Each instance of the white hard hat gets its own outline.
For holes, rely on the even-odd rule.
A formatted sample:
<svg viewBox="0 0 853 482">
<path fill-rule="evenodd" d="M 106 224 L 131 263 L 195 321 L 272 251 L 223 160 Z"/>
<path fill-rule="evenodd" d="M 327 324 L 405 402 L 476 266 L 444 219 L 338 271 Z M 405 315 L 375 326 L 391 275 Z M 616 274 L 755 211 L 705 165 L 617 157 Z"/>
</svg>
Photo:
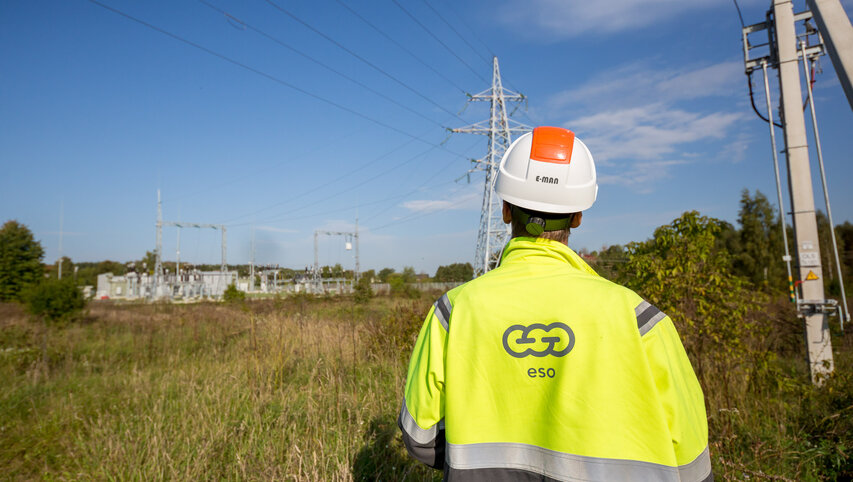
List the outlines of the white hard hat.
<svg viewBox="0 0 853 482">
<path fill-rule="evenodd" d="M 576 213 L 590 208 L 596 200 L 598 188 L 594 161 L 586 145 L 576 137 L 572 131 L 563 128 L 541 126 L 521 136 L 512 143 L 503 156 L 495 184 L 495 191 L 503 200 L 522 208 L 548 213 Z"/>
</svg>

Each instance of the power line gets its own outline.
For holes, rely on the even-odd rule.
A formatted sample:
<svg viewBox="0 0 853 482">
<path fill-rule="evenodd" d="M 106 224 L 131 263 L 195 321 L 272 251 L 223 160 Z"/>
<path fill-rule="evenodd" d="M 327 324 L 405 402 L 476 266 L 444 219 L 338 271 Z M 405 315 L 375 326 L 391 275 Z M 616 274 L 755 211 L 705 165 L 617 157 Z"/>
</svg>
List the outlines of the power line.
<svg viewBox="0 0 853 482">
<path fill-rule="evenodd" d="M 490 83 L 486 79 L 479 74 L 472 66 L 458 55 L 429 29 L 422 23 L 396 0 L 392 0 L 409 18 L 417 24 L 456 58 L 461 62 L 479 78 L 485 83 Z"/>
<path fill-rule="evenodd" d="M 445 17 L 431 4 L 429 0 L 422 0 L 424 4 L 432 10 L 442 21 L 446 25 L 473 51 L 483 60 L 487 63 L 490 67 L 493 60 L 483 57 L 475 47 L 469 42 L 465 38 L 457 29 L 453 27 Z M 491 57 L 497 57 L 489 47 L 462 18 L 450 5 L 449 8 L 463 24 L 466 28 L 468 32 L 472 34 L 485 48 Z M 525 109 L 521 114 L 534 124 L 539 124 L 539 122 L 531 118 L 527 113 Z M 505 82 L 516 92 L 520 91 L 509 81 Z"/>
<path fill-rule="evenodd" d="M 426 179 L 425 179 L 423 183 L 415 188 L 404 195 L 405 196 L 412 194 L 420 190 L 427 185 L 434 179 L 442 172 L 449 167 L 455 159 L 453 159 L 443 166 L 438 169 L 433 175 Z M 365 217 L 365 221 L 372 219 L 381 214 L 391 209 L 394 206 L 390 206 L 366 218 Z M 466 153 L 476 146 L 480 142 L 475 142 L 464 151 Z M 452 181 L 456 183 L 456 180 Z"/>
<path fill-rule="evenodd" d="M 251 212 L 232 217 L 222 223 L 227 224 L 234 220 L 256 215 L 260 213 L 288 203 L 296 199 L 300 198 L 317 190 L 321 186 L 313 186 L 297 194 L 289 197 L 279 202 L 267 206 Z M 324 181 L 323 185 L 330 185 L 348 177 L 357 172 L 389 156 L 395 152 L 407 146 L 412 143 L 414 139 L 410 139 L 402 144 L 379 156 L 368 162 L 353 169 L 330 181 Z M 430 150 L 439 146 L 433 145 Z M 262 222 L 268 222 L 263 219 Z"/>
<path fill-rule="evenodd" d="M 373 205 L 408 196 L 421 189 L 422 186 L 410 191 L 355 205 L 347 205 L 343 207 L 339 207 L 332 209 L 295 216 L 264 220 L 258 221 L 262 223 L 275 223 L 312 218 L 328 214 L 339 213 L 348 209 L 355 209 Z M 256 223 L 231 224 L 230 227 L 234 227 L 243 226 Z M 453 179 L 436 185 L 441 185 L 453 183 Z M 391 205 L 389 208 L 383 209 L 380 213 L 395 206 Z M 376 216 L 375 214 L 366 219 L 370 219 Z"/>
<path fill-rule="evenodd" d="M 374 24 L 365 18 L 341 0 L 335 0 L 338 3 L 389 41 L 408 54 L 416 60 L 464 94 L 468 93 L 452 80 L 420 58 L 420 57 L 390 36 Z"/>
<path fill-rule="evenodd" d="M 181 42 L 196 48 L 216 57 L 299 92 L 330 105 L 376 124 L 407 136 L 412 140 L 416 140 L 436 148 L 440 148 L 455 155 L 464 157 L 460 154 L 452 151 L 440 144 L 436 144 L 402 130 L 364 114 L 301 88 L 272 75 L 254 68 L 220 53 L 165 30 L 117 9 L 94 0 L 88 0 L 92 3 Z M 282 204 L 278 203 L 245 215 L 246 217 Z M 239 216 L 232 219 L 238 219 L 245 216 Z M 363 169 L 366 165 L 355 170 Z"/>
<path fill-rule="evenodd" d="M 291 83 L 208 48 L 135 17 L 122 11 L 94 0 L 89 0 L 89 2 L 172 38 L 251 72 L 310 97 L 383 127 L 394 131 L 429 145 L 435 145 L 429 141 L 367 115 L 297 86 Z"/>
<path fill-rule="evenodd" d="M 235 17 L 227 12 L 204 0 L 199 0 L 199 2 L 223 15 L 230 21 L 232 20 L 287 49 L 320 66 L 350 81 L 376 95 L 440 127 L 444 127 L 435 120 L 388 96 L 379 91 L 328 65 L 295 47 Z"/>
<path fill-rule="evenodd" d="M 445 112 L 460 119 L 462 118 L 447 109 L 420 92 L 373 63 L 348 48 L 292 13 L 271 0 L 264 0 L 269 4 L 278 10 L 322 37 L 347 53 L 408 90 Z"/>
<path fill-rule="evenodd" d="M 429 149 L 417 154 L 402 162 L 398 163 L 393 167 L 383 171 L 346 189 L 338 191 L 334 194 L 323 198 L 324 201 L 335 198 L 352 191 L 370 182 L 413 162 L 418 159 L 428 154 L 438 147 L 430 147 Z M 353 173 L 389 155 L 400 148 L 386 154 L 355 170 L 345 174 L 332 181 L 333 182 L 349 177 Z M 434 178 L 447 167 L 457 160 L 453 158 L 447 164 L 438 170 L 420 186 L 415 189 L 419 189 Z M 261 220 L 260 222 L 275 222 L 291 218 L 286 215 L 282 217 L 275 216 Z M 280 205 L 304 196 L 304 195 L 317 190 L 315 188 L 276 204 Z M 312 201 L 296 208 L 290 209 L 288 213 L 299 211 L 316 203 Z M 476 144 L 475 142 L 465 150 L 464 153 L 471 150 Z M 232 224 L 232 226 L 240 226 L 251 223 Z"/>
<path fill-rule="evenodd" d="M 354 205 L 346 206 L 351 209 L 362 207 L 393 199 L 401 198 L 412 194 L 419 191 L 454 163 L 457 159 L 451 159 L 450 161 L 435 171 L 434 174 L 427 178 L 419 185 L 412 190 L 375 201 Z M 267 223 L 276 222 L 288 221 L 309 218 L 342 211 L 341 207 L 336 209 L 312 213 L 307 215 L 276 217 L 268 218 L 258 221 Z M 385 174 L 381 173 L 373 177 L 362 182 L 348 190 L 326 198 L 326 200 L 352 190 Z M 420 157 L 427 154 L 430 151 L 427 151 L 416 155 L 400 164 L 407 164 Z M 366 220 L 371 219 L 395 206 L 391 205 L 386 208 L 366 218 Z M 462 152 L 466 153 L 476 146 L 479 142 L 474 142 Z M 303 209 L 308 206 L 315 204 L 313 202 L 292 210 L 291 209 L 290 213 Z M 232 224 L 231 226 L 241 226 L 257 222 L 257 219 L 249 223 Z M 290 198 L 284 202 L 291 201 L 302 196 L 298 195 Z M 440 185 L 447 184 L 442 182 Z"/>
<path fill-rule="evenodd" d="M 445 2 L 449 9 L 460 21 L 467 30 L 470 33 L 485 47 L 491 57 L 495 57 L 496 55 L 484 41 L 477 35 L 475 31 L 453 7 L 452 2 Z"/>
<path fill-rule="evenodd" d="M 743 19 L 741 10 L 737 1 L 738 0 L 733 0 L 735 6 L 737 10 L 738 15 L 742 28 L 745 28 L 745 24 Z"/>
<path fill-rule="evenodd" d="M 414 213 L 399 219 L 374 228 L 370 228 L 370 231 L 374 232 L 391 226 L 408 222 L 427 216 L 446 211 L 460 206 L 465 201 L 459 201 L 441 208 L 423 213 Z"/>
<path fill-rule="evenodd" d="M 477 33 L 465 19 L 453 6 L 453 2 L 445 2 L 445 4 L 450 11 L 456 16 L 465 28 L 465 30 L 469 33 L 484 47 L 491 57 L 497 57 L 497 55 L 481 37 Z M 527 113 L 526 104 L 525 105 L 525 109 L 521 114 L 534 124 L 540 124 L 542 123 L 531 118 Z M 504 76 L 504 79 L 511 89 L 517 92 L 522 92 L 513 83 Z M 487 64 L 491 65 L 491 60 L 486 60 Z M 428 0 L 422 0 L 428 4 L 429 6 Z"/>
<path fill-rule="evenodd" d="M 438 12 L 428 0 L 422 0 L 425 5 L 436 14 L 440 20 L 454 32 L 470 49 L 488 65 L 491 63 L 491 60 L 481 55 L 479 51 L 472 46 L 456 29 Z"/>
<path fill-rule="evenodd" d="M 166 197 L 164 201 L 172 202 L 193 197 L 200 194 L 214 192 L 223 187 L 232 184 L 244 181 L 248 179 L 256 177 L 261 172 L 271 170 L 281 166 L 291 161 L 291 159 L 285 159 L 271 165 L 252 170 L 243 175 L 232 177 L 225 181 L 211 186 L 207 186 L 203 188 L 187 194 L 180 194 L 170 197 Z M 325 149 L 330 149 L 335 147 L 339 144 L 357 134 L 352 132 L 344 136 L 336 136 L 332 142 L 324 146 Z M 312 146 L 305 151 L 300 153 L 297 157 L 305 157 L 308 153 L 317 154 L 317 149 Z"/>
</svg>

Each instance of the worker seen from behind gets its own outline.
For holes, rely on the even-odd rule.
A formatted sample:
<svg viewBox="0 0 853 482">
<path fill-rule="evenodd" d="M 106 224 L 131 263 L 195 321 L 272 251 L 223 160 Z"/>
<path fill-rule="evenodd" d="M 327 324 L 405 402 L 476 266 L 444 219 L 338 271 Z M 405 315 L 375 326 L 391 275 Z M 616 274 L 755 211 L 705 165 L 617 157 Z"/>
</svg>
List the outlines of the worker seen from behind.
<svg viewBox="0 0 853 482">
<path fill-rule="evenodd" d="M 582 212 L 592 206 L 598 193 L 594 161 L 587 147 L 568 129 L 541 126 L 515 140 L 502 158 L 494 189 L 503 201 L 503 221 L 511 225 L 511 239 L 503 251 L 498 267 L 444 294 L 430 310 L 417 339 L 410 362 L 398 424 L 411 456 L 443 472 L 446 481 L 564 480 L 575 481 L 698 481 L 713 480 L 708 449 L 708 435 L 703 393 L 670 317 L 632 291 L 600 277 L 568 245 L 569 230 L 581 226 Z"/>
</svg>

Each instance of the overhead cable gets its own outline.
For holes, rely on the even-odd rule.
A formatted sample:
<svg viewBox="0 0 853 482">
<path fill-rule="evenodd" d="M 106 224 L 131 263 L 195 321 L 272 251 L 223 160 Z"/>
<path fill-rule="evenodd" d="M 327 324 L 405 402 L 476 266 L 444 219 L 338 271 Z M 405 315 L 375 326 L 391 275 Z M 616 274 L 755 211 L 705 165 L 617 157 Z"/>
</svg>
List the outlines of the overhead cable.
<svg viewBox="0 0 853 482">
<path fill-rule="evenodd" d="M 476 48 L 468 42 L 462 34 L 455 28 L 449 22 L 428 0 L 422 0 L 442 21 L 446 25 L 473 51 L 491 68 L 492 61 L 482 56 Z M 451 5 L 447 6 L 462 23 L 470 34 L 474 36 L 485 48 L 491 57 L 496 57 L 496 55 L 489 47 L 464 20 L 459 13 L 455 11 Z M 525 102 L 525 109 L 520 113 L 533 124 L 539 124 L 541 123 L 533 119 L 528 115 Z M 513 90 L 520 92 L 504 74 L 502 77 L 503 81 Z"/>
<path fill-rule="evenodd" d="M 745 24 L 742 15 L 742 13 L 737 0 L 733 0 L 735 6 L 737 10 L 738 15 L 742 28 L 745 28 Z"/>
<path fill-rule="evenodd" d="M 462 58 L 439 38 L 428 28 L 396 0 L 392 0 L 409 18 L 417 24 L 456 58 L 466 66 L 473 73 L 486 84 L 490 84 L 490 82 L 483 77 L 467 62 Z"/>
<path fill-rule="evenodd" d="M 467 92 L 452 80 L 437 69 L 433 67 L 423 60 L 417 55 L 403 45 L 360 14 L 341 0 L 334 0 L 338 3 L 389 41 L 408 54 L 416 60 L 446 81 L 458 90 L 463 94 L 467 94 Z"/>
<path fill-rule="evenodd" d="M 476 32 L 453 7 L 453 2 L 445 2 L 448 7 L 466 28 L 468 32 L 472 34 L 486 49 L 491 57 L 495 57 L 496 55 L 490 48 L 476 33 Z"/>
<path fill-rule="evenodd" d="M 108 10 L 188 45 L 249 71 L 310 97 L 378 125 L 429 145 L 437 145 L 429 141 L 365 114 L 309 91 L 295 85 L 289 82 L 260 70 L 220 53 L 149 23 L 124 12 L 95 0 L 89 0 L 89 2 Z"/>
<path fill-rule="evenodd" d="M 308 23 L 288 10 L 282 7 L 272 0 L 264 0 L 269 4 L 278 10 L 317 34 L 347 53 L 403 87 L 445 112 L 464 121 L 461 117 L 447 109 L 412 87 L 394 76 L 375 64 L 366 59 Z"/>
<path fill-rule="evenodd" d="M 305 196 L 317 190 L 319 186 L 311 186 L 303 191 L 278 202 L 269 205 L 251 212 L 232 217 L 222 223 L 227 224 L 235 220 L 257 215 L 262 212 L 284 205 L 294 200 Z M 347 178 L 353 174 L 387 157 L 412 143 L 414 139 L 410 139 L 402 144 L 395 147 L 389 151 L 377 157 L 365 164 L 360 165 L 354 169 L 347 172 L 329 181 L 324 180 L 322 185 L 330 185 Z M 427 152 L 438 147 L 438 145 L 433 145 Z"/>
<path fill-rule="evenodd" d="M 427 7 L 434 12 L 436 16 L 460 38 L 470 49 L 488 65 L 491 66 L 491 59 L 482 56 L 478 50 L 462 36 L 460 32 L 455 29 L 440 13 L 428 0 L 422 0 Z"/>
<path fill-rule="evenodd" d="M 204 0 L 199 0 L 199 2 L 215 11 L 220 13 L 230 21 L 232 20 L 287 49 L 320 66 L 350 81 L 376 95 L 440 127 L 445 127 L 433 119 L 390 97 L 377 90 L 326 64 L 295 47 L 235 17 L 227 12 Z"/>
<path fill-rule="evenodd" d="M 451 203 L 444 207 L 423 213 L 416 212 L 393 221 L 374 228 L 368 228 L 373 232 L 392 226 L 416 220 L 428 216 L 456 208 L 461 205 L 465 201 L 458 201 L 455 203 Z"/>
<path fill-rule="evenodd" d="M 429 184 L 439 175 L 457 160 L 452 158 L 448 163 L 439 168 L 430 176 L 423 180 L 423 182 L 410 191 L 379 200 L 360 204 L 354 206 L 350 205 L 349 208 L 356 208 L 374 204 L 387 200 L 404 197 L 420 190 L 425 186 Z M 287 221 L 308 218 L 341 211 L 342 209 L 338 209 L 296 216 L 291 216 L 292 213 L 304 209 L 309 206 L 315 205 L 316 201 L 312 201 L 304 205 L 289 210 L 287 215 L 268 218 L 259 221 L 267 223 Z M 425 151 L 415 155 L 392 168 L 376 175 L 361 182 L 354 186 L 330 196 L 326 196 L 323 200 L 328 200 L 351 191 L 392 171 L 398 168 L 408 164 L 432 151 L 434 147 Z M 315 187 L 295 196 L 292 196 L 283 202 L 277 204 L 282 204 L 302 197 L 306 194 L 317 191 Z M 367 218 L 369 220 L 381 213 L 395 206 L 391 205 L 385 209 Z M 355 171 L 352 171 L 332 181 L 332 183 L 347 177 Z M 476 146 L 477 141 L 462 152 L 466 153 Z M 250 224 L 248 221 L 243 223 L 229 225 L 231 226 L 240 226 Z M 381 157 L 387 157 L 386 154 Z"/>
<path fill-rule="evenodd" d="M 453 2 L 445 2 L 448 8 L 464 26 L 467 32 L 471 34 L 486 50 L 491 58 L 496 57 L 497 55 L 481 37 L 477 35 L 476 30 L 470 26 L 453 6 Z M 503 79 L 509 87 L 517 92 L 520 92 L 505 75 L 501 75 Z M 525 114 L 524 115 L 532 122 L 535 124 L 538 123 Z M 438 16 L 450 26 L 450 24 L 440 15 Z M 491 61 L 487 59 L 486 61 L 489 66 L 491 66 Z M 422 0 L 425 2 L 432 8 L 432 7 L 427 0 Z"/>
<path fill-rule="evenodd" d="M 765 122 L 770 122 L 768 118 L 761 114 L 757 108 L 754 99 L 754 94 L 752 84 L 752 71 L 747 74 L 748 79 L 749 95 L 751 103 L 752 108 L 756 115 Z M 782 124 L 774 121 L 772 124 L 782 129 Z"/>
</svg>

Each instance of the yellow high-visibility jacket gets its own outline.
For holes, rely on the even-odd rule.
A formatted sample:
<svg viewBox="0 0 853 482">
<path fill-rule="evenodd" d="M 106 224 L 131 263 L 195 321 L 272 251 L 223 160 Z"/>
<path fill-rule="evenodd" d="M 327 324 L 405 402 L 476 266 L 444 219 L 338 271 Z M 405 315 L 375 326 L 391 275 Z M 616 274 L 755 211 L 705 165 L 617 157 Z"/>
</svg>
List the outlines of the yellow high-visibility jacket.
<svg viewBox="0 0 853 482">
<path fill-rule="evenodd" d="M 702 391 L 671 319 L 632 291 L 598 276 L 575 252 L 562 243 L 538 238 L 513 238 L 506 247 L 499 267 L 443 295 L 429 312 L 418 337 L 410 363 L 398 425 L 411 456 L 433 467 L 445 470 L 446 480 L 644 480 L 697 481 L 712 480 L 706 416 Z"/>
</svg>

